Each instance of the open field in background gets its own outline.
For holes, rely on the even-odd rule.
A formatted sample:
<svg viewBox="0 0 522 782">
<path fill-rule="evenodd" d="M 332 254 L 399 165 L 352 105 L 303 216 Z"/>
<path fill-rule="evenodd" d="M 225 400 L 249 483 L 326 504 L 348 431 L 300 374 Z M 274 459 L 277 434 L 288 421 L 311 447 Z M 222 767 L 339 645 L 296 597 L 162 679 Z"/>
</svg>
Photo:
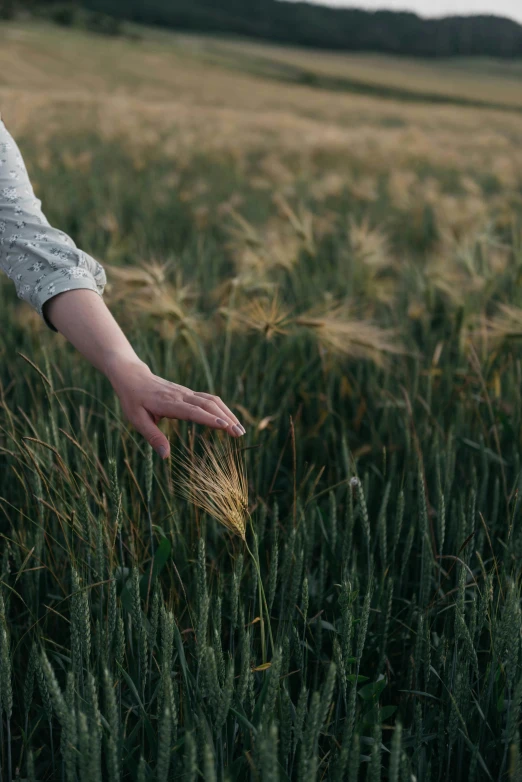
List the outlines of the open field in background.
<svg viewBox="0 0 522 782">
<path fill-rule="evenodd" d="M 522 282 L 522 125 L 519 63 L 457 63 L 423 64 L 373 57 L 304 56 L 298 51 L 145 31 L 142 40 L 108 39 L 41 25 L 7 25 L 0 28 L 0 111 L 21 148 L 48 217 L 108 267 L 108 300 L 143 359 L 158 373 L 194 388 L 218 392 L 239 414 L 248 432 L 245 451 L 252 525 L 245 544 L 177 495 L 178 473 L 156 459 L 125 425 L 109 386 L 15 297 L 10 281 L 0 282 L 0 506 L 2 513 L 0 659 L 3 779 L 10 765 L 29 780 L 340 780 L 519 780 L 522 689 L 520 570 L 521 554 Z M 507 105 L 503 110 L 378 97 L 359 91 L 364 82 L 392 89 Z M 280 63 L 357 82 L 357 90 L 298 84 Z M 185 424 L 164 422 L 173 440 L 190 441 Z M 261 603 L 255 564 L 260 567 L 270 621 Z"/>
<path fill-rule="evenodd" d="M 504 63 L 488 60 L 411 61 L 405 58 L 366 54 L 354 55 L 295 49 L 248 42 L 197 40 L 199 55 L 213 61 L 283 81 L 307 83 L 312 86 L 359 92 L 390 98 L 399 97 L 418 101 L 427 100 L 463 103 L 493 104 L 497 106 L 520 107 L 522 99 L 520 93 L 521 64 L 517 61 Z"/>
</svg>

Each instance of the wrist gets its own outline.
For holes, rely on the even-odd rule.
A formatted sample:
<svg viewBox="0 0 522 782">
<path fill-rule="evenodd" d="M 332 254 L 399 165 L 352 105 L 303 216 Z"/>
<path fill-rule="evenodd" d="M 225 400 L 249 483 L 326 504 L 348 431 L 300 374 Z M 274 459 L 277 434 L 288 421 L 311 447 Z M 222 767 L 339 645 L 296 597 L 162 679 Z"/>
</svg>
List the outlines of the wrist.
<svg viewBox="0 0 522 782">
<path fill-rule="evenodd" d="M 137 369 L 143 372 L 151 373 L 151 371 L 145 362 L 144 362 L 132 351 L 111 351 L 104 357 L 103 366 L 103 372 L 113 387 L 119 384 L 122 378 L 128 378 L 130 372 Z"/>
</svg>

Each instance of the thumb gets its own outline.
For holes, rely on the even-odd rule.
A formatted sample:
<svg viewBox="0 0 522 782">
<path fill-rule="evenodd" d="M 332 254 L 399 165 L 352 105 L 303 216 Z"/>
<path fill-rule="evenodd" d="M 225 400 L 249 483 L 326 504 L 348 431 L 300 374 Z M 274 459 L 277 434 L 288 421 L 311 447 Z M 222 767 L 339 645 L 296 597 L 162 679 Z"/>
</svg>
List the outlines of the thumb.
<svg viewBox="0 0 522 782">
<path fill-rule="evenodd" d="M 163 460 L 170 455 L 170 448 L 169 443 L 166 437 L 156 425 L 148 412 L 143 408 L 133 417 L 132 422 L 137 431 L 143 436 Z"/>
</svg>

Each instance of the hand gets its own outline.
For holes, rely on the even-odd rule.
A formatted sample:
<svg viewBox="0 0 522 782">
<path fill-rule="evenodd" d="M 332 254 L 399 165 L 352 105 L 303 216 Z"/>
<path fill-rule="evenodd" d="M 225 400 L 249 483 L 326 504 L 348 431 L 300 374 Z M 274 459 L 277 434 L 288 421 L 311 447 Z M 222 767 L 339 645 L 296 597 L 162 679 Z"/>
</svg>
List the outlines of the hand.
<svg viewBox="0 0 522 782">
<path fill-rule="evenodd" d="M 140 360 L 100 296 L 92 290 L 80 289 L 59 293 L 46 303 L 46 317 L 93 365 L 107 376 L 120 400 L 124 414 L 162 458 L 168 458 L 170 451 L 168 440 L 157 425 L 161 418 L 165 417 L 191 421 L 217 429 L 227 430 L 231 436 L 240 437 L 246 432 L 235 416 L 220 398 L 206 393 L 195 393 L 191 389 L 168 381 L 154 375 L 144 362 Z"/>
<path fill-rule="evenodd" d="M 115 359 L 107 369 L 106 374 L 120 400 L 123 411 L 129 421 L 163 459 L 169 456 L 170 450 L 168 441 L 157 425 L 161 418 L 167 418 L 192 421 L 216 429 L 227 430 L 231 436 L 240 437 L 246 432 L 236 417 L 220 398 L 207 393 L 195 392 L 188 388 L 166 380 L 153 374 L 146 364 L 139 360 Z"/>
</svg>

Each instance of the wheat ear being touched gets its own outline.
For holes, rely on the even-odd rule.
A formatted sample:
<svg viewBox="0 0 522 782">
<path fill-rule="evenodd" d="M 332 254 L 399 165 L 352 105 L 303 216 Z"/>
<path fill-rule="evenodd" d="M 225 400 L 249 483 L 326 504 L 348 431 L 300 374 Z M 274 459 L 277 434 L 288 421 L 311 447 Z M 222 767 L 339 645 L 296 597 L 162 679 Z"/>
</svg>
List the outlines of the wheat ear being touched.
<svg viewBox="0 0 522 782">
<path fill-rule="evenodd" d="M 270 615 L 263 585 L 260 567 L 256 532 L 249 512 L 248 485 L 244 461 L 237 447 L 229 442 L 223 445 L 216 440 L 201 440 L 202 452 L 197 454 L 186 446 L 178 449 L 172 458 L 178 469 L 178 493 L 190 503 L 198 507 L 216 520 L 232 533 L 240 537 L 254 564 L 257 573 L 260 608 L 260 626 L 263 662 L 266 662 L 265 625 L 263 614 L 264 609 L 273 654 L 275 648 L 271 628 Z M 249 547 L 246 537 L 248 521 L 250 522 L 254 543 L 254 552 Z"/>
</svg>

